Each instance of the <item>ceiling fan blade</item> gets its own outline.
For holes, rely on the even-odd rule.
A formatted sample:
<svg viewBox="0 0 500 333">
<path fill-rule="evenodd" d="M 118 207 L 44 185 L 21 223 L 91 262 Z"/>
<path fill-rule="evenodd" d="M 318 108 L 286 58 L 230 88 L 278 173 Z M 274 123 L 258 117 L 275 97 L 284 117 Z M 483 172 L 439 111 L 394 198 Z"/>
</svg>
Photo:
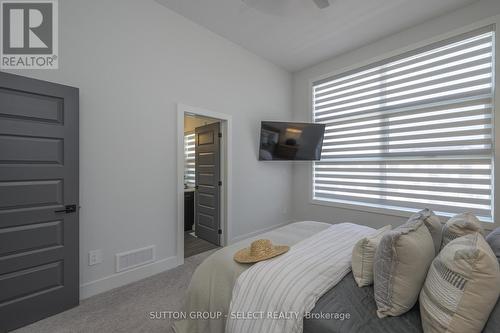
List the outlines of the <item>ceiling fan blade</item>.
<svg viewBox="0 0 500 333">
<path fill-rule="evenodd" d="M 313 1 L 316 5 L 318 8 L 323 9 L 329 6 L 330 5 L 329 0 L 313 0 Z"/>
</svg>

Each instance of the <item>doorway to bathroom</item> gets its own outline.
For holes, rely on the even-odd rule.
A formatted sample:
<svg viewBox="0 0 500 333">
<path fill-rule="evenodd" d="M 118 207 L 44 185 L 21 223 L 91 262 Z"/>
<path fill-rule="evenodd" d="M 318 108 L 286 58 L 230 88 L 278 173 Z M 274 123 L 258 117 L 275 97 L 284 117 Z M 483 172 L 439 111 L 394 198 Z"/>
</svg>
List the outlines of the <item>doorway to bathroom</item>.
<svg viewBox="0 0 500 333">
<path fill-rule="evenodd" d="M 226 201 L 228 189 L 227 178 L 227 148 L 229 119 L 220 118 L 215 114 L 205 110 L 196 109 L 185 106 L 179 110 L 179 116 L 182 120 L 182 148 L 182 196 L 179 200 L 183 207 L 178 215 L 183 224 L 178 224 L 183 234 L 178 236 L 178 245 L 182 244 L 183 259 L 197 254 L 215 249 L 225 244 L 227 237 L 226 229 L 227 221 L 227 206 Z M 177 250 L 181 250 L 179 245 Z"/>
</svg>

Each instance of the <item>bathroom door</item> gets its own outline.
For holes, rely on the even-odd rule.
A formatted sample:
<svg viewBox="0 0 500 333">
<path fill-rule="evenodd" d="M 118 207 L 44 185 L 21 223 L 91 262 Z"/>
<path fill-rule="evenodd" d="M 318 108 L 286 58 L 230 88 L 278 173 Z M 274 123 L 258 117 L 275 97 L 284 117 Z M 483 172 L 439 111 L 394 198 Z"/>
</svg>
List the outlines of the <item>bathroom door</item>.
<svg viewBox="0 0 500 333">
<path fill-rule="evenodd" d="M 196 186 L 195 197 L 195 232 L 198 237 L 220 246 L 220 237 L 222 233 L 220 219 L 220 196 L 222 184 L 220 180 L 220 122 L 207 125 L 195 128 L 195 182 Z"/>
</svg>

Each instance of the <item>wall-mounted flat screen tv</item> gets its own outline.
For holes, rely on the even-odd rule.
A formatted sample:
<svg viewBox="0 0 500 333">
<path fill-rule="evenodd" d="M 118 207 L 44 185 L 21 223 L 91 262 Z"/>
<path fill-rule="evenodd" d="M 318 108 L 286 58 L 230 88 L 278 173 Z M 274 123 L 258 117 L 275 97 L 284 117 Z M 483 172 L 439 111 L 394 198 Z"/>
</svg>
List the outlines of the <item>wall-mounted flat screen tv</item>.
<svg viewBox="0 0 500 333">
<path fill-rule="evenodd" d="M 325 128 L 325 124 L 288 122 L 261 121 L 261 126 L 260 139 L 259 160 L 320 160 Z"/>
</svg>

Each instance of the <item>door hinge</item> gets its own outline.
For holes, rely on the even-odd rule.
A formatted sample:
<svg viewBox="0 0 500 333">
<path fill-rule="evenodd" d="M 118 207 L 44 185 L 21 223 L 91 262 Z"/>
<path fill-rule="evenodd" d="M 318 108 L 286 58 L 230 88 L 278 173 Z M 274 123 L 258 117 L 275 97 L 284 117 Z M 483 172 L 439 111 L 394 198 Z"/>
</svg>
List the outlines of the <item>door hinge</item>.
<svg viewBox="0 0 500 333">
<path fill-rule="evenodd" d="M 222 186 L 222 181 L 218 181 L 218 186 Z"/>
<path fill-rule="evenodd" d="M 222 133 L 218 133 L 218 137 L 221 138 L 222 138 Z"/>
<path fill-rule="evenodd" d="M 219 235 L 222 234 L 222 230 L 220 229 L 218 229 L 218 233 Z"/>
<path fill-rule="evenodd" d="M 197 184 L 195 187 L 196 190 L 200 188 L 199 187 Z"/>
</svg>

